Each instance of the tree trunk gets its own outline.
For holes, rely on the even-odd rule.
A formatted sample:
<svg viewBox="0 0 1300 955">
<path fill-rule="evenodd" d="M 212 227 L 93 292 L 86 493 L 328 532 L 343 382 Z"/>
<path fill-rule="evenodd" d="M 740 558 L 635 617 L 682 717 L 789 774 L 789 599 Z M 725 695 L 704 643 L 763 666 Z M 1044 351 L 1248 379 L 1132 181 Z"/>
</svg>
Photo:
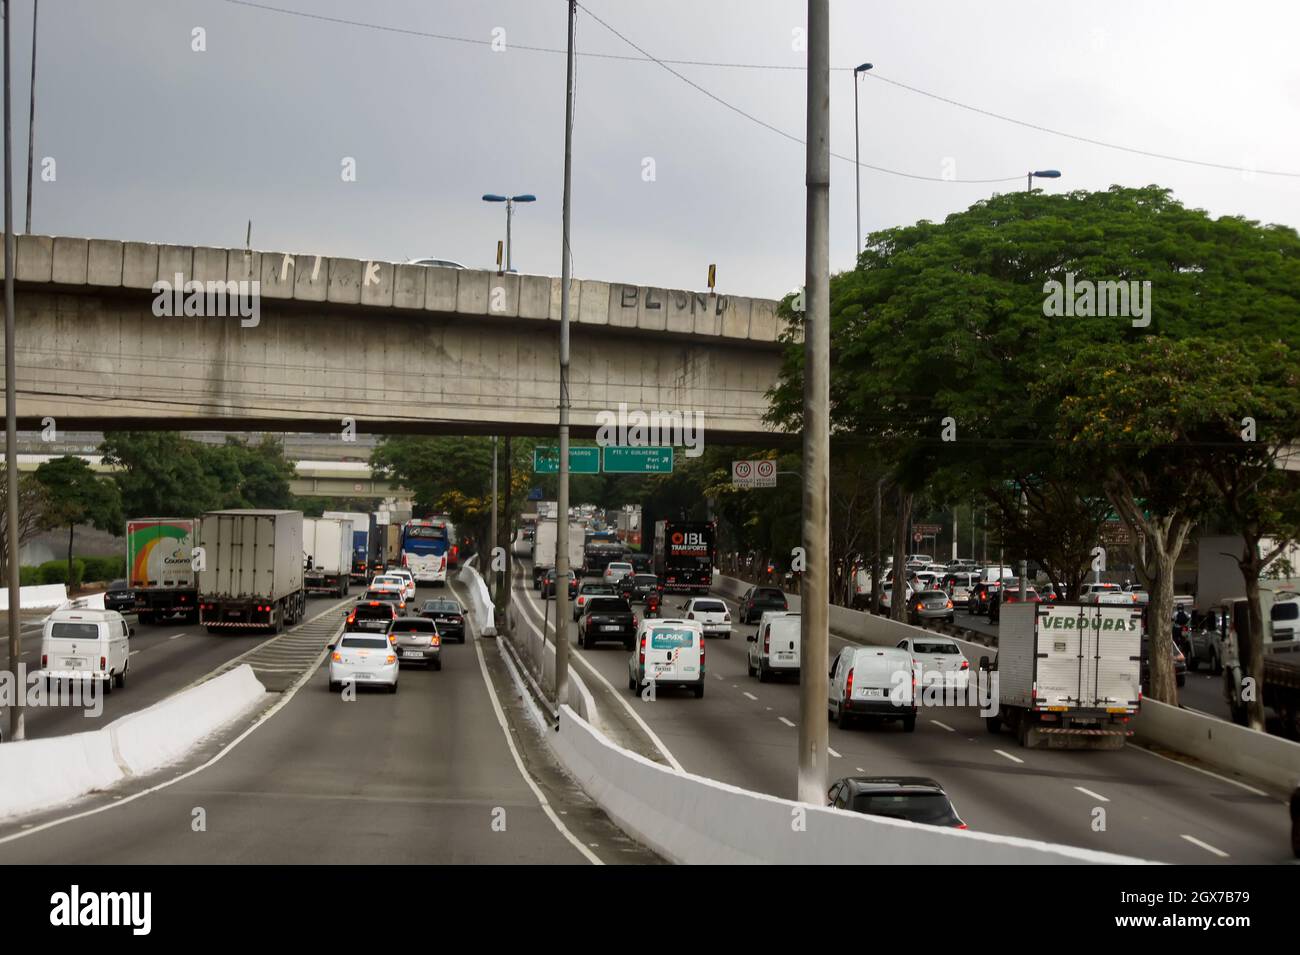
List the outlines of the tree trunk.
<svg viewBox="0 0 1300 955">
<path fill-rule="evenodd" d="M 1265 629 L 1259 583 L 1259 577 L 1262 569 L 1257 536 L 1244 535 L 1245 543 L 1243 557 L 1238 563 L 1244 578 L 1246 591 L 1246 603 L 1249 626 L 1249 634 L 1238 634 L 1239 645 L 1238 652 L 1239 661 L 1246 663 L 1241 674 L 1243 680 L 1249 678 L 1254 688 L 1253 698 L 1244 702 L 1247 716 L 1247 726 L 1263 733 L 1267 729 L 1263 696 L 1263 637 Z"/>
<path fill-rule="evenodd" d="M 898 509 L 894 540 L 894 569 L 892 579 L 890 619 L 898 621 L 906 621 L 906 592 L 907 584 L 906 555 L 908 520 L 912 508 L 913 494 L 900 487 L 898 491 Z"/>
<path fill-rule="evenodd" d="M 74 583 L 73 578 L 73 552 L 75 528 L 75 524 L 70 523 L 69 528 L 68 561 L 68 571 L 67 576 L 69 597 L 71 597 Z"/>
</svg>

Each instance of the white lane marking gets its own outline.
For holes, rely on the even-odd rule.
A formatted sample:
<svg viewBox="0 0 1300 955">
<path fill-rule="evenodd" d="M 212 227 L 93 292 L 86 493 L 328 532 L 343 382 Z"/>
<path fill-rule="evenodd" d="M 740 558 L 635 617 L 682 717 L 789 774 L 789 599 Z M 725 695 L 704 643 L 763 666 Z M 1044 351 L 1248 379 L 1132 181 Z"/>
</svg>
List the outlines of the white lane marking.
<svg viewBox="0 0 1300 955">
<path fill-rule="evenodd" d="M 956 732 L 953 728 L 937 720 L 931 719 L 930 722 L 950 732 Z"/>
<path fill-rule="evenodd" d="M 1194 771 L 1199 772 L 1217 779 L 1221 781 L 1235 785 L 1253 794 L 1272 799 L 1275 798 L 1271 794 L 1241 782 L 1203 768 L 1172 759 L 1131 743 L 1127 743 L 1126 746 Z M 1286 801 L 1278 800 L 1284 804 Z"/>
<path fill-rule="evenodd" d="M 829 746 L 827 748 L 828 753 L 833 757 L 838 758 L 842 758 L 842 754 L 839 753 Z"/>
<path fill-rule="evenodd" d="M 599 680 L 622 705 L 672 767 L 680 773 L 684 773 L 685 769 L 630 703 L 585 657 L 577 648 L 570 647 L 571 656 L 579 660 L 589 672 Z M 527 613 L 524 618 L 525 622 L 547 642 L 554 643 L 553 639 L 549 641 Z M 538 611 L 532 606 L 527 593 L 521 590 L 520 595 L 524 598 L 521 602 L 532 615 L 537 615 Z"/>
<path fill-rule="evenodd" d="M 778 717 L 779 721 L 790 727 L 795 727 L 796 724 L 784 717 Z"/>
<path fill-rule="evenodd" d="M 1205 842 L 1187 834 L 1180 834 L 1181 838 L 1222 858 L 1228 858 L 1229 854 Z"/>
<path fill-rule="evenodd" d="M 174 640 L 187 635 L 184 633 L 178 633 L 168 637 L 168 640 Z"/>
<path fill-rule="evenodd" d="M 720 681 L 724 680 L 724 677 L 719 674 L 713 674 L 713 675 L 716 679 Z"/>
<path fill-rule="evenodd" d="M 1074 788 L 1078 791 L 1088 796 L 1101 802 L 1109 802 L 1110 800 L 1106 797 L 1080 786 L 1075 786 Z"/>
<path fill-rule="evenodd" d="M 544 812 L 564 838 L 571 844 L 592 864 L 603 865 L 602 861 L 571 833 L 552 808 L 545 795 L 527 772 L 515 745 L 508 725 L 488 672 L 480 641 L 476 640 L 474 645 L 481 672 L 493 710 L 519 773 L 534 794 Z"/>
<path fill-rule="evenodd" d="M 757 702 L 757 697 L 751 693 L 747 691 L 743 691 L 743 695 L 753 701 Z"/>
<path fill-rule="evenodd" d="M 1000 749 L 995 749 L 994 752 L 1016 763 L 1021 764 L 1025 761 L 1015 756 Z"/>
</svg>

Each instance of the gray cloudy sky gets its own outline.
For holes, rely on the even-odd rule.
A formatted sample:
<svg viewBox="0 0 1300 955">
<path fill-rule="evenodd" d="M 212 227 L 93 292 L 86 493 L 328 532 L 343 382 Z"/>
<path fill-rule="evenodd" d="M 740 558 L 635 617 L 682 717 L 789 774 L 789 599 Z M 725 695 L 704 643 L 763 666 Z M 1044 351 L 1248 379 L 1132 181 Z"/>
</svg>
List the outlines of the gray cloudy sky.
<svg viewBox="0 0 1300 955">
<path fill-rule="evenodd" d="M 487 268 L 504 233 L 504 210 L 480 201 L 483 192 L 535 192 L 540 199 L 515 217 L 515 267 L 526 272 L 559 275 L 565 57 L 518 46 L 564 47 L 566 4 L 560 0 L 265 0 L 266 5 L 487 42 L 502 27 L 507 50 L 301 18 L 221 0 L 43 0 L 40 9 L 36 154 L 57 160 L 57 181 L 35 186 L 34 232 L 240 247 L 250 217 L 255 248 L 395 260 L 432 254 Z M 832 65 L 873 62 L 881 76 L 1025 121 L 1150 151 L 1238 166 L 1300 172 L 1300 3 L 1247 0 L 1230 5 L 1184 0 L 1091 0 L 1068 3 L 832 0 Z M 775 296 L 803 282 L 804 148 L 726 109 L 653 63 L 579 58 L 575 132 L 573 241 L 576 275 L 688 289 L 705 285 L 707 263 L 718 262 L 721 292 Z M 863 161 L 925 176 L 1019 177 L 1003 185 L 916 181 L 863 171 L 863 231 L 944 216 L 994 192 L 1023 188 L 1026 169 L 1056 167 L 1064 173 L 1048 190 L 1162 183 L 1188 206 L 1300 226 L 1300 179 L 1211 169 L 1124 153 L 1029 130 L 916 95 L 872 78 L 861 82 Z M 582 0 L 584 6 L 656 57 L 802 66 L 793 35 L 807 15 L 801 0 Z M 798 71 L 674 67 L 724 100 L 801 139 L 804 132 L 804 74 Z M 852 163 L 832 160 L 832 266 L 848 268 L 855 248 Z M 31 0 L 14 0 L 15 160 L 25 162 Z M 853 153 L 853 79 L 839 71 L 832 76 L 832 150 Z M 638 54 L 580 10 L 577 48 L 588 52 Z M 342 157 L 356 157 L 357 182 L 341 181 Z M 193 28 L 206 30 L 206 53 L 190 50 Z M 642 180 L 645 158 L 654 159 L 655 181 Z M 21 168 L 15 222 L 22 223 Z"/>
</svg>

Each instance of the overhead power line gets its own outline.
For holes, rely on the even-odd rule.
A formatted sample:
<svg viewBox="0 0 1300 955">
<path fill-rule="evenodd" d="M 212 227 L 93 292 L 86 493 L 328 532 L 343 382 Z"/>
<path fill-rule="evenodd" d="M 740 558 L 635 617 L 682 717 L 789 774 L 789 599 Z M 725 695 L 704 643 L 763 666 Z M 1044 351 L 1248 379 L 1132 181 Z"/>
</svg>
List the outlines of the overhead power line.
<svg viewBox="0 0 1300 955">
<path fill-rule="evenodd" d="M 1234 172 L 1286 178 L 1300 178 L 1300 171 L 1262 169 L 1179 156 L 1103 140 L 1049 127 L 970 104 L 887 77 L 876 69 L 865 74 L 868 78 L 976 114 L 1038 132 L 1098 147 L 1164 161 Z M 807 66 L 798 64 L 747 63 L 690 59 L 671 59 L 654 57 L 583 6 L 585 13 L 639 53 L 635 55 L 578 51 L 578 57 L 658 65 L 731 111 L 800 145 L 804 141 L 744 111 L 690 80 L 670 67 L 685 66 L 759 71 L 805 72 Z M 220 0 L 225 3 L 283 15 L 394 34 L 480 46 L 492 46 L 492 40 L 387 25 L 285 8 L 249 0 Z M 913 174 L 863 163 L 861 167 L 888 174 L 925 181 L 968 183 L 994 183 L 1020 180 L 1024 174 L 984 179 L 951 179 Z M 564 55 L 564 48 L 512 43 L 509 48 L 529 52 Z M 834 72 L 853 73 L 853 67 L 831 67 Z M 853 162 L 852 158 L 832 152 L 836 159 Z"/>
</svg>

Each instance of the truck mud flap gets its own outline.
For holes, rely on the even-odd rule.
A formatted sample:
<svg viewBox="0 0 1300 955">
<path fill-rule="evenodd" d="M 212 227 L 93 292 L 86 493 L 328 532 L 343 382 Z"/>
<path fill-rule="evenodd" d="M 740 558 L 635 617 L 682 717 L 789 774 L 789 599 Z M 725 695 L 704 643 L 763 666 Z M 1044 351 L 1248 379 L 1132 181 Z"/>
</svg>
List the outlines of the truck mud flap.
<svg viewBox="0 0 1300 955">
<path fill-rule="evenodd" d="M 1024 748 L 1039 749 L 1100 750 L 1115 750 L 1123 747 L 1128 737 L 1134 735 L 1132 730 L 1115 730 L 1051 727 L 1036 725 L 1028 727 L 1022 744 Z"/>
</svg>

